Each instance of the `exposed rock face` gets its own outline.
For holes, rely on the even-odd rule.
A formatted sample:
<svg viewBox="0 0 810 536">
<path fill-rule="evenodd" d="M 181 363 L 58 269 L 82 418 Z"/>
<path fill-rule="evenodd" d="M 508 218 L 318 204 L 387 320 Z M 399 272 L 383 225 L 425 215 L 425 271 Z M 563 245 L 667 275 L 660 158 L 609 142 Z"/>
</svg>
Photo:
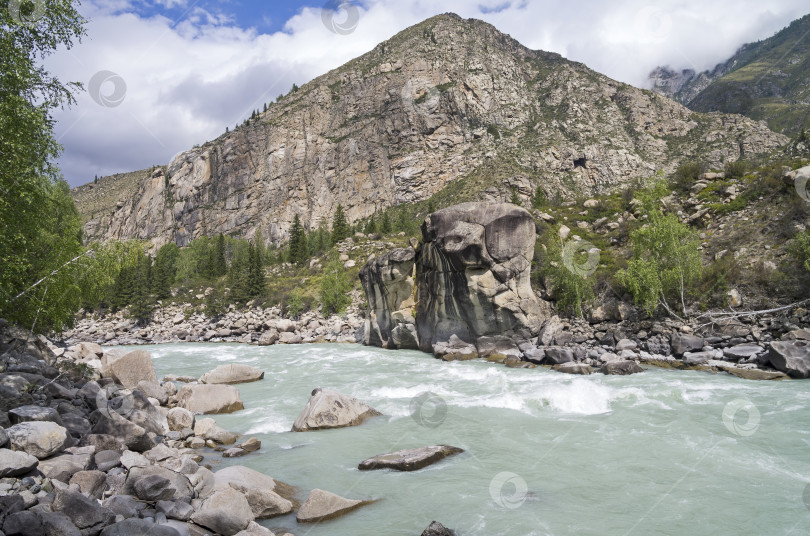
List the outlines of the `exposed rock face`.
<svg viewBox="0 0 810 536">
<path fill-rule="evenodd" d="M 772 366 L 778 370 L 785 373 L 794 378 L 798 378 L 803 379 L 810 378 L 810 342 L 802 340 L 795 340 L 793 341 L 775 341 L 771 343 L 768 358 Z"/>
<path fill-rule="evenodd" d="M 432 353 L 436 344 L 448 341 L 453 334 L 463 341 L 474 344 L 484 336 L 502 336 L 517 339 L 528 339 L 538 331 L 545 318 L 530 284 L 530 269 L 534 251 L 535 225 L 532 216 L 522 208 L 507 204 L 466 203 L 444 209 L 429 215 L 422 226 L 423 244 L 417 267 L 418 302 L 417 307 L 417 329 L 420 349 Z"/>
<path fill-rule="evenodd" d="M 357 399 L 344 395 L 333 390 L 319 388 L 314 390 L 306 406 L 299 415 L 293 425 L 292 431 L 299 432 L 323 429 L 346 427 L 360 424 L 370 417 L 381 415 L 378 411 Z"/>
<path fill-rule="evenodd" d="M 106 354 L 102 360 L 102 375 L 106 377 L 110 377 L 118 381 L 127 389 L 133 389 L 137 387 L 140 381 L 157 382 L 157 379 L 149 352 L 142 350 L 136 350 L 120 356 L 117 356 L 111 353 Z"/>
<path fill-rule="evenodd" d="M 738 116 L 694 113 L 667 98 L 619 83 L 556 54 L 530 50 L 483 22 L 443 14 L 408 29 L 364 55 L 287 95 L 249 123 L 174 158 L 167 167 L 139 173 L 136 193 L 104 183 L 110 197 L 81 204 L 88 239 L 140 238 L 186 245 L 195 237 L 222 232 L 251 237 L 261 227 L 264 237 L 275 242 L 286 241 L 295 214 L 311 229 L 331 219 L 338 204 L 343 204 L 350 221 L 370 215 L 380 208 L 425 199 L 456 179 L 489 170 L 509 169 L 512 185 L 496 184 L 501 188 L 517 187 L 525 198 L 541 183 L 548 193 L 604 191 L 659 169 L 673 170 L 682 159 L 709 161 L 712 165 L 775 148 L 788 140 L 760 123 Z"/>
<path fill-rule="evenodd" d="M 375 456 L 362 462 L 358 466 L 358 470 L 392 469 L 403 471 L 414 471 L 435 463 L 447 457 L 464 452 L 463 449 L 446 445 L 436 445 L 420 448 L 403 450 L 381 455 Z"/>
<path fill-rule="evenodd" d="M 418 349 L 416 321 L 414 317 L 416 303 L 415 286 L 416 249 L 412 248 L 405 248 L 392 251 L 367 263 L 359 274 L 369 305 L 369 314 L 366 320 L 364 344 L 393 349 Z"/>
</svg>

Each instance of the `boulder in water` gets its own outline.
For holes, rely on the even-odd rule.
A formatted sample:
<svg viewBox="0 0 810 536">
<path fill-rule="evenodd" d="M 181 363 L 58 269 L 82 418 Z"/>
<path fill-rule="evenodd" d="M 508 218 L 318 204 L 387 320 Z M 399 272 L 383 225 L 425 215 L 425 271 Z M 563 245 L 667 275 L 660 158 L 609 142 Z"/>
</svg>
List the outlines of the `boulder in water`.
<svg viewBox="0 0 810 536">
<path fill-rule="evenodd" d="M 201 384 L 199 385 L 186 385 L 181 388 L 177 396 L 179 406 L 193 413 L 213 414 L 230 413 L 244 409 L 240 396 L 237 388 L 229 385 L 221 385 L 217 384 L 211 385 Z"/>
<path fill-rule="evenodd" d="M 304 503 L 298 511 L 296 518 L 299 523 L 309 523 L 318 522 L 341 516 L 362 506 L 372 503 L 375 501 L 353 500 L 344 498 L 330 492 L 319 489 L 312 490 Z"/>
<path fill-rule="evenodd" d="M 379 455 L 363 461 L 357 467 L 361 470 L 392 469 L 400 471 L 414 471 L 435 463 L 449 456 L 464 452 L 464 450 L 456 447 L 445 445 L 437 445 L 412 449 L 402 450 L 386 454 Z"/>
<path fill-rule="evenodd" d="M 810 378 L 810 341 L 802 340 L 794 340 L 790 341 L 771 341 L 768 357 L 770 364 L 778 371 L 785 373 L 794 378 L 803 379 Z"/>
<path fill-rule="evenodd" d="M 361 401 L 333 390 L 317 388 L 312 393 L 307 405 L 297 418 L 292 427 L 292 431 L 299 432 L 324 429 L 345 427 L 358 425 L 371 417 L 382 414 Z"/>
<path fill-rule="evenodd" d="M 202 375 L 199 382 L 207 384 L 235 384 L 251 382 L 260 380 L 264 378 L 264 371 L 252 366 L 241 364 L 228 364 L 222 365 Z"/>
</svg>

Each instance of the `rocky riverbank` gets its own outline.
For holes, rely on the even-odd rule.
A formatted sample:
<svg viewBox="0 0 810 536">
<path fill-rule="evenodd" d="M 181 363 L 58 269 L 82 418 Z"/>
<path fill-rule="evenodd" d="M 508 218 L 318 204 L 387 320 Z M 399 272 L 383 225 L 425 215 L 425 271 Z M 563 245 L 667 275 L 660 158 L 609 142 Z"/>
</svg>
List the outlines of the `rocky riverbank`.
<svg viewBox="0 0 810 536">
<path fill-rule="evenodd" d="M 261 442 L 255 438 L 242 438 L 217 426 L 215 420 L 204 415 L 233 412 L 244 409 L 236 384 L 264 380 L 264 371 L 239 364 L 222 365 L 198 378 L 170 376 L 158 381 L 148 351 L 105 350 L 95 343 L 81 343 L 64 350 L 44 337 L 33 337 L 0 321 L 0 536 L 131 536 L 274 535 L 256 521 L 296 513 L 299 524 L 330 519 L 372 503 L 378 499 L 348 499 L 320 489 L 312 489 L 302 502 L 301 490 L 244 466 L 234 465 L 215 471 L 216 458 L 261 455 Z M 299 431 L 357 425 L 380 413 L 359 401 L 332 391 L 316 389 L 297 420 Z M 446 446 L 435 446 L 380 456 L 395 470 L 409 470 L 429 464 L 461 450 Z M 424 533 L 447 536 L 453 533 L 435 522 Z"/>
</svg>

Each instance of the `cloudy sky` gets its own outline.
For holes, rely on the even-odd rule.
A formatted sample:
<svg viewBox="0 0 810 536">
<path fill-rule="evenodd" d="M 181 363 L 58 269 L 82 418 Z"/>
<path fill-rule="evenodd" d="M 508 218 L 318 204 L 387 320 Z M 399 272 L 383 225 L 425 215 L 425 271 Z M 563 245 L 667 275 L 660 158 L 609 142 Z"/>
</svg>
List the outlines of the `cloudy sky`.
<svg viewBox="0 0 810 536">
<path fill-rule="evenodd" d="M 294 82 L 299 85 L 365 52 L 401 30 L 436 14 L 451 11 L 464 17 L 484 19 L 530 48 L 554 51 L 619 80 L 644 87 L 648 73 L 658 65 L 704 70 L 729 57 L 743 43 L 766 38 L 809 11 L 806 0 L 483 0 L 352 0 L 353 3 L 295 0 L 84 0 L 80 10 L 89 20 L 86 39 L 70 51 L 61 51 L 49 59 L 47 66 L 64 80 L 83 82 L 86 88 L 73 108 L 56 113 L 58 139 L 65 149 L 59 163 L 71 186 L 91 181 L 94 176 L 134 170 L 168 162 L 176 153 L 213 138 L 248 117 L 252 110 L 288 91 Z"/>
</svg>

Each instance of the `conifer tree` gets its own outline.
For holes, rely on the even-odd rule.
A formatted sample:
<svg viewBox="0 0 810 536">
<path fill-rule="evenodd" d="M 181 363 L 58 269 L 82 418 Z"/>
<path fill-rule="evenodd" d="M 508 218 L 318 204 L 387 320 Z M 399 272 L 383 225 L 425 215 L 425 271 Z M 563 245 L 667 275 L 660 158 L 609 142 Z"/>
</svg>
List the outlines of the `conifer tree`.
<svg viewBox="0 0 810 536">
<path fill-rule="evenodd" d="M 364 233 L 369 234 L 371 234 L 376 233 L 377 229 L 377 225 L 373 214 L 369 219 L 364 228 Z"/>
<path fill-rule="evenodd" d="M 388 211 L 384 212 L 380 228 L 381 234 L 388 234 L 392 232 L 392 227 Z"/>
<path fill-rule="evenodd" d="M 214 259 L 214 263 L 212 267 L 214 277 L 219 277 L 225 275 L 227 272 L 227 265 L 225 255 L 225 240 L 224 236 L 221 232 L 217 238 L 216 245 L 214 249 L 215 254 Z"/>
<path fill-rule="evenodd" d="M 145 324 L 151 318 L 154 301 L 151 294 L 152 282 L 152 258 L 145 254 L 141 254 L 136 265 L 132 282 L 132 295 L 129 307 L 130 316 L 135 319 L 141 325 Z"/>
<path fill-rule="evenodd" d="M 332 243 L 333 245 L 349 237 L 351 233 L 351 229 L 341 204 L 339 204 L 333 217 L 332 230 Z"/>
<path fill-rule="evenodd" d="M 157 299 L 165 299 L 171 295 L 171 286 L 174 282 L 175 277 L 177 270 L 176 264 L 180 254 L 179 248 L 175 243 L 170 242 L 159 249 L 156 255 L 153 271 L 153 289 Z"/>
<path fill-rule="evenodd" d="M 249 249 L 248 284 L 248 293 L 251 298 L 256 298 L 262 295 L 266 288 L 266 284 L 264 267 L 258 249 L 251 243 Z"/>
<path fill-rule="evenodd" d="M 309 256 L 306 232 L 301 224 L 299 216 L 295 215 L 293 223 L 290 231 L 289 250 L 288 258 L 290 263 L 295 264 L 302 265 L 308 260 Z"/>
</svg>

